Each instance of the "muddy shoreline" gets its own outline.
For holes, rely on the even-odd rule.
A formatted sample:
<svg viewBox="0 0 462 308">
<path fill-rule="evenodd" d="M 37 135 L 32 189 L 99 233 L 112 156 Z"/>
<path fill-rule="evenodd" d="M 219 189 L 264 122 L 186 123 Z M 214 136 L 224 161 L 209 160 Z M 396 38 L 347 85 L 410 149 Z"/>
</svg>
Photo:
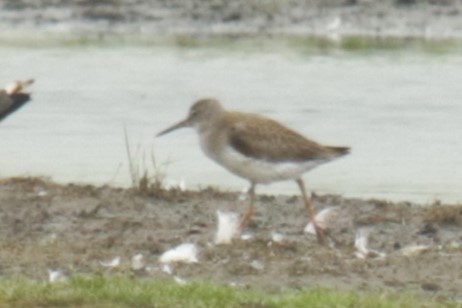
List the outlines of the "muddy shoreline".
<svg viewBox="0 0 462 308">
<path fill-rule="evenodd" d="M 3 36 L 13 36 L 27 33 L 37 35 L 45 33 L 55 33 L 63 35 L 73 35 L 91 34 L 104 35 L 111 34 L 159 36 L 182 35 L 197 37 L 216 35 L 230 35 L 234 36 L 251 35 L 261 36 L 276 35 L 309 35 L 335 37 L 345 35 L 361 35 L 377 37 L 389 37 L 456 38 L 462 37 L 462 2 L 447 0 L 428 1 L 412 0 L 390 0 L 384 1 L 348 0 L 310 1 L 304 0 L 282 1 L 220 1 L 189 0 L 161 1 L 134 0 L 130 1 L 91 1 L 47 0 L 29 1 L 8 0 L 0 2 L 0 26 Z"/>
<path fill-rule="evenodd" d="M 214 238 L 217 225 L 216 210 L 244 211 L 246 204 L 237 192 L 220 192 L 213 189 L 198 191 L 165 190 L 153 189 L 142 193 L 129 189 L 70 184 L 63 185 L 36 178 L 11 178 L 0 181 L 0 276 L 20 275 L 46 281 L 48 269 L 61 269 L 66 274 L 105 274 L 128 273 L 141 279 L 172 279 L 180 277 L 186 281 L 211 281 L 243 287 L 251 286 L 271 291 L 319 287 L 343 290 L 378 290 L 388 292 L 406 291 L 460 301 L 462 278 L 460 273 L 462 210 L 460 206 L 436 204 L 424 207 L 409 203 L 391 203 L 378 200 L 347 199 L 340 196 L 314 196 L 315 209 L 333 208 L 335 213 L 326 223 L 334 240 L 325 246 L 320 246 L 313 235 L 302 233 L 307 222 L 299 196 L 259 196 L 255 217 L 247 232 L 253 235 L 249 240 L 237 240 L 229 245 L 214 245 Z M 166 273 L 158 258 L 162 253 L 180 244 L 196 243 L 199 250 L 197 263 L 171 265 L 172 273 Z M 360 229 L 368 232 L 368 248 L 385 254 L 381 256 L 372 254 L 359 258 L 355 246 L 355 237 Z M 130 258 L 141 253 L 146 258 L 146 266 L 140 270 L 130 269 Z M 100 262 L 121 256 L 122 265 L 112 268 L 103 267 Z M 282 235 L 283 239 L 275 241 L 274 232 Z"/>
<path fill-rule="evenodd" d="M 57 184 L 47 180 L 34 178 L 0 179 L 0 276 L 22 275 L 35 279 L 48 280 L 48 269 L 61 269 L 66 274 L 106 274 L 127 273 L 141 279 L 172 279 L 180 277 L 186 281 L 211 281 L 243 287 L 258 287 L 269 291 L 321 287 L 343 290 L 378 290 L 388 292 L 408 291 L 461 302 L 462 277 L 460 273 L 462 212 L 461 205 L 436 204 L 426 207 L 406 202 L 394 203 L 377 200 L 352 199 L 334 195 L 314 196 L 314 205 L 318 211 L 331 207 L 336 211 L 327 225 L 334 240 L 327 246 L 319 246 L 314 236 L 302 233 L 307 222 L 299 196 L 259 196 L 255 218 L 247 230 L 253 236 L 248 240 L 237 240 L 229 245 L 215 245 L 213 241 L 216 230 L 216 210 L 230 210 L 242 213 L 247 205 L 236 192 L 221 192 L 211 189 L 192 191 L 149 189 L 141 193 L 132 189 L 76 184 Z M 182 35 L 197 37 L 216 35 L 242 36 L 305 35 L 335 36 L 352 35 L 439 38 L 460 38 L 462 34 L 462 4 L 454 1 L 287 1 L 282 4 L 278 1 L 115 1 L 75 1 L 55 0 L 25 1 L 10 0 L 0 2 L 0 36 L 38 35 L 52 33 L 64 35 L 96 34 L 149 35 L 157 36 Z M 168 249 L 187 242 L 195 243 L 199 251 L 197 263 L 172 265 L 172 273 L 167 273 L 159 262 L 159 256 Z M 360 229 L 368 233 L 368 247 L 385 255 L 371 253 L 359 259 L 354 240 Z M 146 259 L 146 265 L 140 270 L 130 269 L 130 258 L 141 253 Z M 111 268 L 105 267 L 100 262 L 121 256 L 122 265 Z M 274 241 L 274 232 L 282 235 L 283 241 Z"/>
</svg>

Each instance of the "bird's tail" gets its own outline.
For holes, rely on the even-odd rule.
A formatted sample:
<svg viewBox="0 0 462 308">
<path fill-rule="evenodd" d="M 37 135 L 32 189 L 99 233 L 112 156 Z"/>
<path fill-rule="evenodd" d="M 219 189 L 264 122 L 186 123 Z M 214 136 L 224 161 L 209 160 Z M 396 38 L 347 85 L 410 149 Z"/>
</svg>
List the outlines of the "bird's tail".
<svg viewBox="0 0 462 308">
<path fill-rule="evenodd" d="M 335 157 L 338 157 L 346 155 L 350 153 L 350 149 L 349 147 L 337 146 L 328 146 L 328 148 Z"/>
</svg>

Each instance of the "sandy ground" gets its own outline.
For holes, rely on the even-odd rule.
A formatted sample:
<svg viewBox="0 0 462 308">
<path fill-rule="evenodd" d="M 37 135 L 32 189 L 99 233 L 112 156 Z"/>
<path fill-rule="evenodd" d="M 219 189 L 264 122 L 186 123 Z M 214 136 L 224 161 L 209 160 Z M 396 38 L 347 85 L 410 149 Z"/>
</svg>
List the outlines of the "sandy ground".
<svg viewBox="0 0 462 308">
<path fill-rule="evenodd" d="M 178 277 L 187 281 L 208 280 L 239 286 L 254 286 L 272 291 L 320 286 L 337 289 L 400 291 L 404 290 L 461 301 L 462 279 L 461 263 L 462 249 L 461 244 L 462 207 L 436 204 L 427 208 L 407 203 L 393 204 L 376 200 L 345 199 L 339 196 L 314 196 L 314 205 L 318 210 L 329 207 L 334 209 L 327 223 L 331 236 L 328 245 L 320 246 L 313 235 L 302 233 L 307 222 L 301 200 L 296 196 L 259 196 L 256 215 L 245 233 L 253 235 L 249 240 L 239 239 L 228 245 L 215 245 L 214 241 L 217 225 L 216 211 L 220 209 L 243 212 L 246 206 L 239 193 L 225 193 L 210 189 L 197 192 L 153 189 L 143 194 L 132 190 L 69 184 L 60 185 L 39 179 L 2 179 L 0 186 L 0 275 L 8 276 L 16 274 L 43 280 L 48 280 L 47 269 L 62 269 L 66 274 L 79 273 L 130 273 L 141 279 L 173 279 Z M 198 263 L 172 265 L 172 274 L 165 272 L 159 258 L 162 253 L 180 244 L 196 243 L 198 250 Z M 368 231 L 369 247 L 387 255 L 381 256 L 371 253 L 364 259 L 356 257 L 354 243 L 357 230 Z M 135 271 L 130 268 L 130 259 L 139 252 L 145 257 L 146 267 Z M 104 267 L 101 262 L 118 256 L 122 258 L 122 264 L 114 268 Z M 274 240 L 273 232 L 279 232 L 283 237 L 282 241 Z M 411 245 L 422 245 L 423 250 L 407 250 Z"/>
<path fill-rule="evenodd" d="M 291 0 L 286 1 L 272 0 L 216 0 L 212 1 L 198 0 L 110 0 L 100 1 L 78 0 L 1 0 L 0 5 L 0 27 L 3 36 L 20 31 L 33 32 L 36 36 L 41 32 L 54 32 L 62 34 L 96 33 L 100 35 L 111 34 L 172 35 L 185 35 L 204 36 L 217 34 L 236 35 L 272 35 L 276 34 L 323 35 L 337 35 L 406 36 L 431 38 L 462 37 L 462 2 L 455 0 Z"/>
</svg>

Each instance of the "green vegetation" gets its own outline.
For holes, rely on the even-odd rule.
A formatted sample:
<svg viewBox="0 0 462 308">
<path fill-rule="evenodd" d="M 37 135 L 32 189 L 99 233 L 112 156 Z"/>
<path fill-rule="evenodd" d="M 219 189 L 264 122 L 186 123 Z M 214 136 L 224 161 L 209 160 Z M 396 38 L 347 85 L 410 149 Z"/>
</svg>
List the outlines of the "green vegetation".
<svg viewBox="0 0 462 308">
<path fill-rule="evenodd" d="M 403 52 L 408 51 L 435 54 L 447 54 L 460 52 L 462 45 L 462 41 L 454 39 L 428 39 L 421 37 L 394 37 L 353 35 L 335 39 L 324 36 L 288 35 L 270 35 L 266 36 L 242 35 L 221 35 L 199 36 L 178 35 L 166 36 L 157 36 L 137 34 L 96 34 L 92 33 L 67 35 L 53 34 L 44 34 L 13 36 L 0 36 L 0 47 L 27 48 L 75 48 L 96 47 L 107 48 L 130 47 L 174 47 L 185 49 L 203 48 L 220 51 L 241 51 L 250 52 L 294 50 L 304 54 L 333 54 L 337 53 L 360 54 L 379 52 Z"/>
<path fill-rule="evenodd" d="M 6 278 L 0 279 L 0 307 L 191 307 L 269 307 L 359 307 L 457 307 L 457 305 L 426 298 L 419 299 L 408 294 L 392 295 L 381 293 L 339 292 L 320 289 L 301 291 L 289 291 L 269 294 L 259 290 L 251 289 L 241 289 L 209 283 L 189 283 L 185 285 L 179 285 L 173 282 L 146 280 L 135 280 L 126 276 L 74 276 L 66 282 L 52 284 L 23 278 Z"/>
<path fill-rule="evenodd" d="M 303 51 L 305 53 L 320 53 L 331 54 L 339 52 L 349 54 L 370 54 L 380 52 L 394 53 L 399 52 L 420 52 L 426 54 L 447 54 L 454 53 L 460 50 L 462 42 L 456 40 L 446 39 L 427 39 L 419 37 L 394 37 L 372 36 L 364 36 L 345 36 L 337 40 L 333 40 L 326 37 L 319 37 L 315 36 L 303 38 L 292 38 L 287 41 L 294 49 Z"/>
<path fill-rule="evenodd" d="M 146 195 L 161 192 L 164 185 L 164 181 L 166 176 L 166 169 L 168 165 L 168 162 L 159 165 L 155 157 L 153 149 L 151 151 L 150 159 L 146 159 L 146 153 L 142 151 L 140 145 L 136 148 L 135 152 L 132 151 L 126 127 L 124 127 L 124 138 L 129 170 L 132 183 L 132 188 L 141 193 Z"/>
</svg>

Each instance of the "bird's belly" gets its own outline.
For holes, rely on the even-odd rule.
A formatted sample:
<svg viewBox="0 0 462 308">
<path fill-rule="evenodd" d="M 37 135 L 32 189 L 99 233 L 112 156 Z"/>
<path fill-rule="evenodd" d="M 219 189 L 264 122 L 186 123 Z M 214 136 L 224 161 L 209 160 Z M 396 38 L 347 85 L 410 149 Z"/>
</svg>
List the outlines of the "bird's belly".
<svg viewBox="0 0 462 308">
<path fill-rule="evenodd" d="M 255 183 L 268 183 L 272 182 L 299 178 L 304 173 L 323 163 L 323 161 L 316 161 L 294 162 L 290 161 L 278 162 L 272 162 L 249 157 L 242 154 L 229 147 L 228 147 L 216 155 L 206 153 L 211 158 L 224 167 L 233 173 L 239 176 L 249 180 Z"/>
</svg>

